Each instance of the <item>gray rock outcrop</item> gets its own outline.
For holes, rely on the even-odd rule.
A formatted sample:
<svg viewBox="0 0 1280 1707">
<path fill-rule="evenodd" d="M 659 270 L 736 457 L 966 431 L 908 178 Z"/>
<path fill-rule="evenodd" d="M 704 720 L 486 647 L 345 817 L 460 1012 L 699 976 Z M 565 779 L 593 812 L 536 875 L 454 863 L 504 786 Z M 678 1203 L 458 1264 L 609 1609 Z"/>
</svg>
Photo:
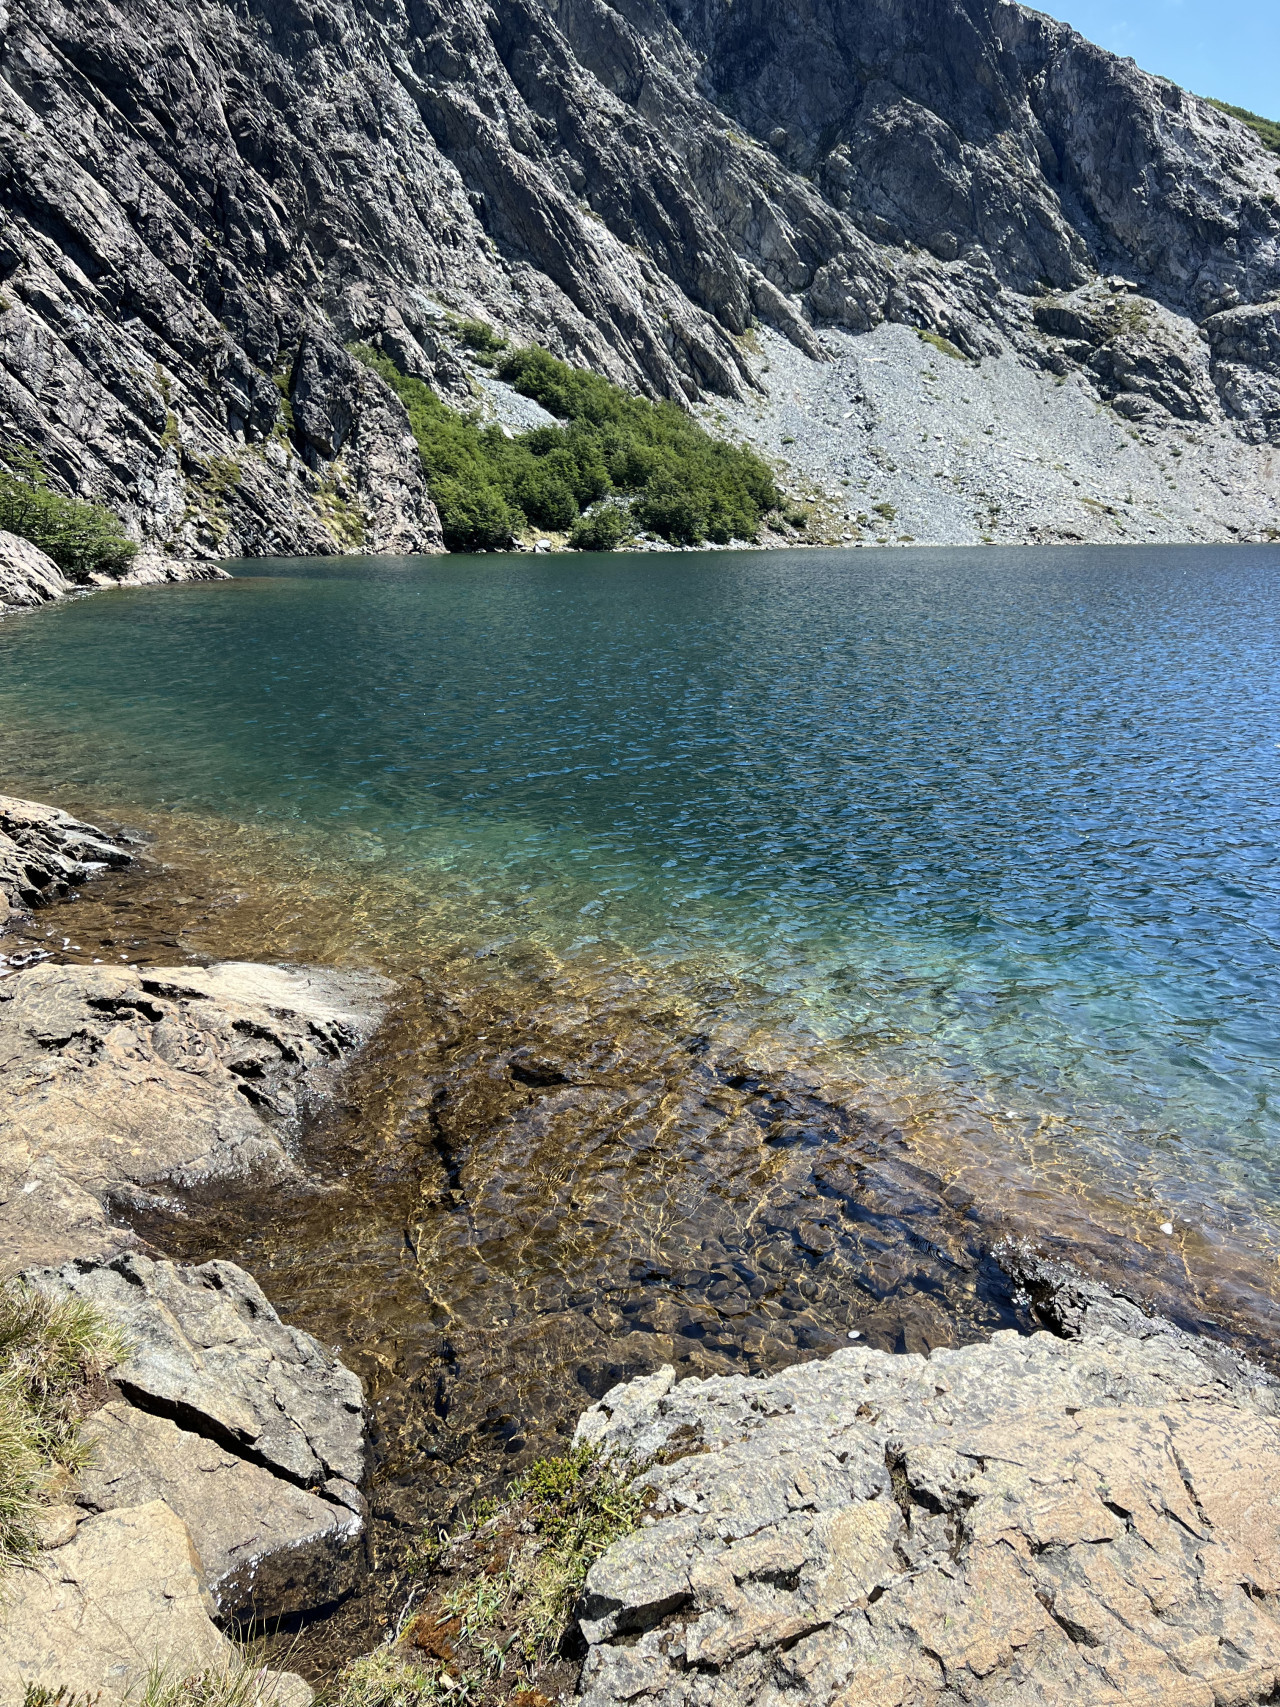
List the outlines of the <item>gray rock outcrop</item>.
<svg viewBox="0 0 1280 1707">
<path fill-rule="evenodd" d="M 127 866 L 134 855 L 117 839 L 57 808 L 0 794 L 0 929 L 13 909 L 36 907 L 67 895 L 73 887 L 105 869 Z"/>
<path fill-rule="evenodd" d="M 440 534 L 400 402 L 343 347 L 371 342 L 457 400 L 469 389 L 446 313 L 472 314 L 655 395 L 741 394 L 753 384 L 741 337 L 760 318 L 819 361 L 823 325 L 861 333 L 888 319 L 943 335 L 972 359 L 1000 353 L 1080 380 L 1090 397 L 1157 426 L 1223 426 L 1262 444 L 1280 434 L 1274 325 L 1280 282 L 1276 157 L 1239 121 L 1007 0 L 822 0 L 808 8 L 701 0 L 512 0 L 375 4 L 370 0 L 206 1 L 176 9 L 145 0 L 13 0 L 0 33 L 0 409 L 7 433 L 41 452 L 53 483 L 109 502 L 139 538 L 181 556 L 438 548 Z M 1135 305 L 1104 325 L 1078 293 L 1112 276 Z"/>
<path fill-rule="evenodd" d="M 674 1382 L 671 1369 L 617 1388 L 580 1420 L 577 1438 L 644 1467 L 639 1484 L 652 1490 L 649 1521 L 591 1568 L 581 1609 L 588 1651 L 579 1692 L 584 1707 L 643 1699 L 661 1704 L 834 1703 L 847 1707 L 997 1706 L 1257 1703 L 1271 1699 L 1280 1677 L 1280 1389 L 1267 1375 L 1082 1283 L 1061 1307 L 1077 1339 L 999 1332 L 990 1342 L 919 1356 L 850 1349 L 770 1378 Z"/>
<path fill-rule="evenodd" d="M 74 589 L 50 557 L 25 538 L 0 529 L 0 607 L 32 607 L 64 597 Z"/>
<path fill-rule="evenodd" d="M 192 1426 L 200 1433 L 224 1441 L 240 1455 L 303 1487 L 321 1487 L 345 1505 L 363 1474 L 363 1402 L 360 1381 L 310 1335 L 282 1323 L 253 1278 L 234 1264 L 218 1261 L 191 1268 L 126 1253 L 104 1264 L 82 1261 L 54 1270 L 32 1270 L 27 1279 L 53 1295 L 72 1295 L 97 1305 L 121 1330 L 130 1350 L 110 1374 L 128 1400 Z"/>
<path fill-rule="evenodd" d="M 303 1095 L 323 1093 L 335 1068 L 370 1033 L 391 986 L 373 975 L 231 963 L 206 968 L 44 965 L 28 967 L 0 982 L 0 1274 L 127 1247 L 133 1235 L 110 1221 L 110 1205 L 168 1181 L 184 1185 L 256 1171 L 279 1179 L 295 1169 L 287 1143 Z"/>
</svg>

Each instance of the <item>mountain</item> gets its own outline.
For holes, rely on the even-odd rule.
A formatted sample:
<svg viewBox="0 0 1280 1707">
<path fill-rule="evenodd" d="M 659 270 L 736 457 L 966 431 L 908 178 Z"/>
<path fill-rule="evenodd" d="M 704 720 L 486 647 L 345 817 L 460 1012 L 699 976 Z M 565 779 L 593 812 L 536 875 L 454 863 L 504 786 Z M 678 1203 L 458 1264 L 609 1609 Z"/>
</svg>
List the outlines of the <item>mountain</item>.
<svg viewBox="0 0 1280 1707">
<path fill-rule="evenodd" d="M 778 454 L 793 440 L 793 483 L 828 533 L 883 490 L 896 519 L 924 474 L 885 435 L 942 441 L 952 460 L 931 469 L 973 523 L 930 508 L 923 525 L 942 537 L 1242 537 L 1280 528 L 1280 160 L 1231 115 L 1093 46 L 1064 26 L 1006 0 L 345 0 L 11 0 L 0 24 L 0 432 L 39 451 L 54 485 L 109 503 L 146 542 L 181 556 L 434 549 L 440 532 L 401 404 L 344 346 L 370 343 L 456 401 L 474 384 L 455 319 L 473 317 L 653 396 L 674 397 Z M 1053 408 L 1062 454 L 1021 512 L 985 490 L 1017 479 L 1040 411 Z M 785 426 L 784 407 L 841 420 L 854 444 L 826 462 Z M 1101 432 L 1109 450 L 1133 446 L 1114 503 L 1096 482 Z M 879 339 L 891 386 L 854 383 Z M 990 425 L 980 483 L 972 444 Z"/>
</svg>

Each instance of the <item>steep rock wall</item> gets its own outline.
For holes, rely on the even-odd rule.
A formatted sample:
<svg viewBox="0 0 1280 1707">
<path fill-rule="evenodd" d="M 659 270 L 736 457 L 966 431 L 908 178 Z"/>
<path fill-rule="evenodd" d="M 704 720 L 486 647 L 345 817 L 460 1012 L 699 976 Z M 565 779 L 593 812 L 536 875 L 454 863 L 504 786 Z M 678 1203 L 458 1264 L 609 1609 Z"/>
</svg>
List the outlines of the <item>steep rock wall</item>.
<svg viewBox="0 0 1280 1707">
<path fill-rule="evenodd" d="M 153 0 L 16 0 L 0 30 L 0 413 L 5 433 L 41 450 L 55 484 L 113 504 L 140 538 L 180 554 L 437 550 L 440 533 L 400 403 L 342 347 L 369 340 L 458 397 L 466 393 L 444 312 L 475 314 L 655 396 L 741 395 L 753 383 L 739 338 L 758 317 L 819 360 L 824 322 L 861 332 L 889 318 L 942 333 L 974 357 L 1012 348 L 1023 361 L 1081 367 L 1102 399 L 1136 398 L 1163 420 L 1172 395 L 1255 441 L 1280 440 L 1280 362 L 1273 333 L 1280 274 L 1277 160 L 1238 121 L 1005 0 L 822 0 L 810 5 L 658 0 L 199 0 L 178 9 Z M 1161 311 L 1105 333 L 1106 354 L 1045 324 L 1044 303 L 1118 270 Z"/>
</svg>

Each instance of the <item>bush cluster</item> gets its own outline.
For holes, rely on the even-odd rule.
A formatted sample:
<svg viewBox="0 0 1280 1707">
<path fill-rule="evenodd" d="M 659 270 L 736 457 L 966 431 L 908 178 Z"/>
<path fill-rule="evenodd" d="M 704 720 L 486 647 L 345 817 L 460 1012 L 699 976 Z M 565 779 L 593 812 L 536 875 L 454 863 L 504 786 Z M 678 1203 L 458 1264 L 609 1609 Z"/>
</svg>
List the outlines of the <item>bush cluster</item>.
<svg viewBox="0 0 1280 1707">
<path fill-rule="evenodd" d="M 69 499 L 49 489 L 41 460 L 35 453 L 19 446 L 0 447 L 0 529 L 19 535 L 46 553 L 71 581 L 85 582 L 95 572 L 118 577 L 126 572 L 138 548 L 126 535 L 117 517 L 99 505 Z"/>
<path fill-rule="evenodd" d="M 637 398 L 598 375 L 569 367 L 538 348 L 510 352 L 498 365 L 499 376 L 564 422 L 509 437 L 499 426 L 484 426 L 444 404 L 424 382 L 402 375 L 391 360 L 364 345 L 352 350 L 392 386 L 407 409 L 449 550 L 464 551 L 508 546 L 524 527 L 567 533 L 576 550 L 612 550 L 639 527 L 679 544 L 756 538 L 763 516 L 781 502 L 771 472 L 755 454 L 715 439 L 675 405 Z"/>
</svg>

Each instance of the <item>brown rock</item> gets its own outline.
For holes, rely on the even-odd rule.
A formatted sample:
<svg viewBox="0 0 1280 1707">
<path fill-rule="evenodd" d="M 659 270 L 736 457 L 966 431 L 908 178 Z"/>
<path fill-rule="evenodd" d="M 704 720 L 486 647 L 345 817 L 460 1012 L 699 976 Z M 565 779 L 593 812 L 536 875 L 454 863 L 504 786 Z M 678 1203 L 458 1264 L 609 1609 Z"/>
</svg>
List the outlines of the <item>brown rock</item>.
<svg viewBox="0 0 1280 1707">
<path fill-rule="evenodd" d="M 295 1170 L 286 1142 L 302 1090 L 323 1090 L 334 1067 L 372 1030 L 390 985 L 374 976 L 237 963 L 202 969 L 37 965 L 0 984 L 0 1274 L 58 1262 L 72 1255 L 103 1255 L 131 1244 L 132 1235 L 109 1224 L 105 1200 L 163 1180 L 187 1184 L 259 1170 L 279 1177 Z M 61 832 L 86 829 L 68 819 Z M 7 824 L 0 802 L 0 834 Z"/>
<path fill-rule="evenodd" d="M 91 1518 L 82 1523 L 74 1539 L 13 1579 L 0 1630 L 0 1700 L 20 1703 L 26 1683 L 36 1682 L 114 1701 L 145 1676 L 151 1664 L 179 1666 L 185 1672 L 228 1665 L 232 1656 L 230 1645 L 212 1623 L 200 1566 L 185 1525 L 161 1500 Z"/>
</svg>

